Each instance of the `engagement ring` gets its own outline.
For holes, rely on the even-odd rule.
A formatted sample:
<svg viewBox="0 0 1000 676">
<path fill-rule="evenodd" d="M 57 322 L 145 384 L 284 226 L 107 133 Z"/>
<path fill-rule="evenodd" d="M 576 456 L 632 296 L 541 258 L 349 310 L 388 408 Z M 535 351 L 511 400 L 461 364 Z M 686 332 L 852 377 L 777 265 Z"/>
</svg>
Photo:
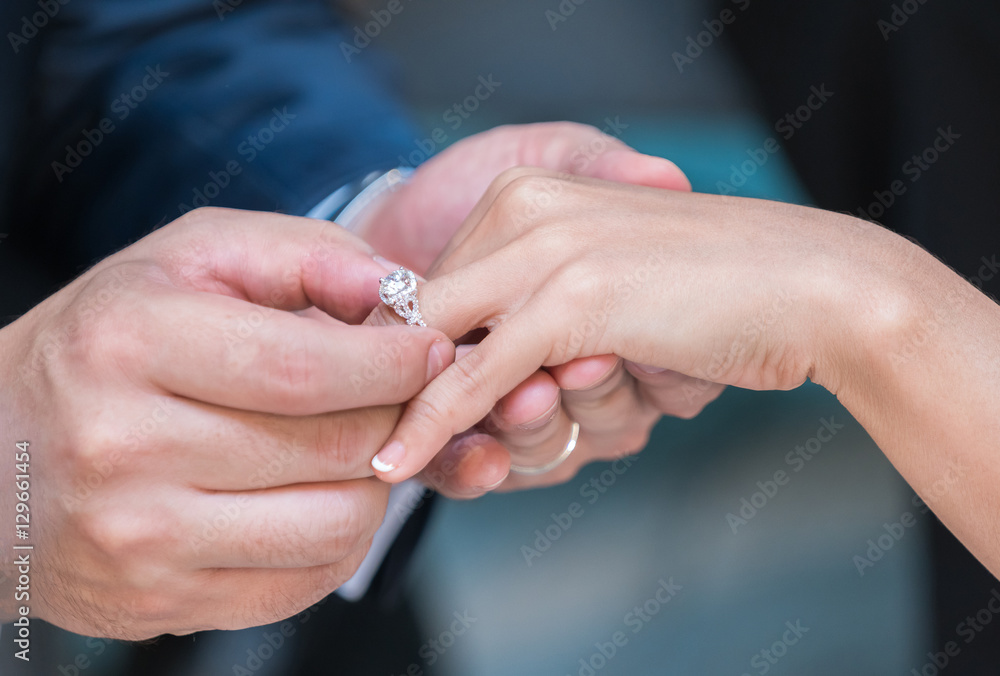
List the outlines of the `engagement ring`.
<svg viewBox="0 0 1000 676">
<path fill-rule="evenodd" d="M 421 315 L 417 298 L 417 282 L 415 274 L 406 268 L 401 267 L 380 280 L 379 296 L 382 302 L 391 308 L 410 325 L 427 326 Z"/>
</svg>

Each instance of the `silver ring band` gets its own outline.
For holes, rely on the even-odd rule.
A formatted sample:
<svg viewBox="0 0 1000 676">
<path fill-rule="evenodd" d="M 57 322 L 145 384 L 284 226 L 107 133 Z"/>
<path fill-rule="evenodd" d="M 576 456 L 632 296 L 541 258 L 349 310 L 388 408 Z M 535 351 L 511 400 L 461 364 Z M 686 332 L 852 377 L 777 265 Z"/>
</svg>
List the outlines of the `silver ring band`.
<svg viewBox="0 0 1000 676">
<path fill-rule="evenodd" d="M 511 472 L 528 476 L 537 476 L 548 472 L 554 469 L 563 463 L 572 453 L 576 447 L 580 429 L 579 423 L 574 421 L 572 424 L 571 432 L 569 440 L 560 454 L 554 459 L 543 465 L 533 467 L 518 465 L 512 463 L 510 467 Z"/>
</svg>

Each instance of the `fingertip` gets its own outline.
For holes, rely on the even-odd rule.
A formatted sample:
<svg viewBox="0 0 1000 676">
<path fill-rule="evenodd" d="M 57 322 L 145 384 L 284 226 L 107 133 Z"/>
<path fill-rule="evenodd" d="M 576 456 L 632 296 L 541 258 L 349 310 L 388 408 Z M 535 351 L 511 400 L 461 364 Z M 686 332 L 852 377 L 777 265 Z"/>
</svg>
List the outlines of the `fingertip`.
<svg viewBox="0 0 1000 676">
<path fill-rule="evenodd" d="M 347 250 L 341 249 L 336 256 L 328 256 L 321 258 L 316 254 L 303 265 L 305 284 L 316 301 L 323 309 L 351 324 L 362 323 L 374 308 L 378 310 L 380 278 L 387 274 L 371 251 L 362 249 Z M 339 301 L 338 312 L 333 312 L 329 297 L 334 293 L 341 296 L 349 295 L 349 302 Z M 318 288 L 318 292 L 311 291 Z"/>
<path fill-rule="evenodd" d="M 379 479 L 388 483 L 397 483 L 407 478 L 406 476 L 401 476 L 396 471 L 406 457 L 406 450 L 402 443 L 398 441 L 390 441 L 372 458 L 371 463 L 372 468 Z"/>
<path fill-rule="evenodd" d="M 399 461 L 379 454 L 380 465 L 372 467 L 381 478 L 394 482 L 414 475 L 421 471 L 455 434 L 468 430 L 488 415 L 498 400 L 513 387 L 536 371 L 543 358 L 538 356 L 544 349 L 543 343 L 529 340 L 514 346 L 507 336 L 517 335 L 520 322 L 531 323 L 529 318 L 519 318 L 504 325 L 486 337 L 476 350 L 483 358 L 468 365 L 452 364 L 408 401 L 406 408 L 392 435 L 392 440 L 405 444 L 406 459 Z M 379 471 L 390 465 L 394 466 L 393 470 Z"/>
<path fill-rule="evenodd" d="M 487 434 L 477 432 L 455 439 L 442 450 L 423 471 L 422 476 L 426 483 L 439 492 L 454 499 L 470 499 L 482 496 L 503 484 L 509 474 L 510 460 L 508 452 L 495 438 Z"/>
<path fill-rule="evenodd" d="M 686 380 L 688 380 L 688 376 L 678 372 L 660 367 L 627 361 L 625 364 L 626 371 L 640 382 L 658 386 L 673 386 Z"/>
<path fill-rule="evenodd" d="M 661 157 L 646 155 L 630 149 L 610 150 L 601 157 L 601 163 L 597 170 L 596 178 L 651 187 L 680 191 L 691 191 L 692 187 L 690 181 L 681 169 L 673 162 Z"/>
<path fill-rule="evenodd" d="M 536 371 L 498 402 L 492 415 L 493 419 L 504 429 L 514 428 L 533 429 L 551 419 L 560 401 L 560 388 L 551 375 L 544 371 Z"/>
<path fill-rule="evenodd" d="M 615 355 L 598 355 L 590 357 L 580 358 L 559 366 L 550 368 L 553 377 L 560 388 L 564 390 L 584 390 L 600 384 L 610 377 L 622 365 L 622 360 Z"/>
<path fill-rule="evenodd" d="M 661 167 L 659 169 L 662 182 L 656 187 L 661 187 L 667 189 L 688 192 L 692 192 L 692 184 L 684 171 L 674 162 L 665 158 L 647 156 Z"/>
<path fill-rule="evenodd" d="M 448 435 L 442 440 L 436 440 L 437 430 L 422 433 L 405 411 L 392 436 L 371 460 L 371 466 L 375 475 L 382 481 L 395 484 L 413 477 L 419 473 L 433 461 L 434 457 L 446 444 L 452 433 L 440 431 Z M 416 427 L 418 431 L 411 431 Z"/>
<path fill-rule="evenodd" d="M 427 369 L 426 382 L 429 382 L 442 373 L 450 364 L 454 362 L 456 353 L 454 344 L 447 338 L 442 335 L 433 340 L 429 349 L 427 359 Z"/>
<path fill-rule="evenodd" d="M 375 255 L 372 260 L 386 272 L 384 273 L 391 273 L 403 267 L 397 263 L 391 261 L 380 255 Z"/>
</svg>

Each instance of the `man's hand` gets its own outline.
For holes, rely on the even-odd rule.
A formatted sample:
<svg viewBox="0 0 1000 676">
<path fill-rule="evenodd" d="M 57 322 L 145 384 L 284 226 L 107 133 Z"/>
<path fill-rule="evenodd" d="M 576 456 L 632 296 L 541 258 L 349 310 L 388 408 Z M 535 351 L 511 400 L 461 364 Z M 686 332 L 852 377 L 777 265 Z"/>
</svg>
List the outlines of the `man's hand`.
<svg viewBox="0 0 1000 676">
<path fill-rule="evenodd" d="M 569 479 L 587 461 L 615 457 L 641 449 L 660 414 L 692 417 L 717 396 L 723 388 L 678 374 L 627 363 L 613 356 L 597 356 L 537 372 L 508 395 L 477 428 L 453 440 L 430 464 L 422 476 L 425 482 L 451 497 L 474 497 L 499 485 L 505 490 L 535 487 Z M 496 175 L 517 166 L 538 167 L 574 175 L 689 192 L 691 184 L 672 162 L 636 152 L 619 140 L 589 126 L 562 122 L 501 127 L 464 139 L 421 166 L 410 181 L 389 200 L 363 236 L 385 256 L 433 278 L 433 261 L 442 259 L 466 237 L 480 214 L 471 212 Z M 538 477 L 511 476 L 504 482 L 512 456 L 520 465 L 540 465 L 559 453 L 568 439 L 573 420 L 581 422 L 584 440 L 572 461 L 558 472 Z M 537 217 L 558 195 L 540 196 L 533 213 Z M 530 210 L 518 215 L 522 227 L 534 216 Z"/>
<path fill-rule="evenodd" d="M 29 605 L 33 615 L 80 634 L 130 639 L 260 625 L 292 615 L 330 593 L 355 572 L 384 516 L 389 486 L 373 478 L 368 461 L 399 417 L 399 407 L 453 360 L 454 348 L 441 333 L 429 329 L 350 326 L 335 318 L 358 323 L 377 302 L 378 277 L 385 273 L 368 246 L 333 224 L 283 216 L 213 209 L 195 211 L 104 261 L 1 332 L 0 440 L 11 459 L 17 440 L 31 442 L 31 539 L 35 556 Z M 12 489 L 0 494 L 0 511 L 13 523 Z M 9 619 L 13 590 L 5 589 L 1 608 Z M 6 586 L 17 577 L 4 556 Z M 13 475 L 13 460 L 0 467 L 0 476 Z M 0 546 L 10 552 L 9 532 Z"/>
</svg>

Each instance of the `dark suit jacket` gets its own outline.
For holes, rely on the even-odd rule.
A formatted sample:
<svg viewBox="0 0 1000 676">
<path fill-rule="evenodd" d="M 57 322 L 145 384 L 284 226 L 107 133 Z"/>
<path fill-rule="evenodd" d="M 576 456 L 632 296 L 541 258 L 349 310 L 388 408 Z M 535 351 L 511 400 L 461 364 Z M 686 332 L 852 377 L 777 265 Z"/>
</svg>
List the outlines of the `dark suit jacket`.
<svg viewBox="0 0 1000 676">
<path fill-rule="evenodd" d="M 323 0 L 73 0 L 64 5 L 51 1 L 58 10 L 12 60 L 18 77 L 3 80 L 6 129 L 16 131 L 12 181 L 6 214 L 19 236 L 33 241 L 55 265 L 75 269 L 104 256 L 193 207 L 206 204 L 302 214 L 346 180 L 371 169 L 396 167 L 417 135 L 391 93 L 386 70 L 373 47 L 346 59 L 340 43 L 353 41 L 348 24 Z M 4 12 L 31 16 L 38 4 L 9 0 Z"/>
</svg>

